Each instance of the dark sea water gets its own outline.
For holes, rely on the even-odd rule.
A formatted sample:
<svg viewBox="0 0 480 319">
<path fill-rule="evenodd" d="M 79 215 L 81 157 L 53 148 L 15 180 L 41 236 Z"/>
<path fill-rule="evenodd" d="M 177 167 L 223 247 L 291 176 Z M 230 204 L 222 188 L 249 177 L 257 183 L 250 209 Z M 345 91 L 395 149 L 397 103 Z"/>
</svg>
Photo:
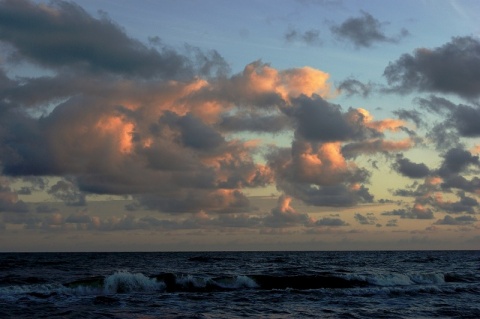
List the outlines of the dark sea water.
<svg viewBox="0 0 480 319">
<path fill-rule="evenodd" d="M 480 251 L 432 251 L 378 252 L 237 252 L 175 253 L 10 253 L 0 254 L 0 318 L 257 318 L 480 318 Z"/>
</svg>

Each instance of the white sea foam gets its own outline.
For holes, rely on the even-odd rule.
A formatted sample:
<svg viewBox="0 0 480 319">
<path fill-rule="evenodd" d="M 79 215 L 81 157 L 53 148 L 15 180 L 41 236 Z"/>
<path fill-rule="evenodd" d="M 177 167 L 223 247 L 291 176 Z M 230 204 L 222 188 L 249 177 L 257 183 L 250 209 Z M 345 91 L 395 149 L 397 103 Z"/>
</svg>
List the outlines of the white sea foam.
<svg viewBox="0 0 480 319">
<path fill-rule="evenodd" d="M 444 275 L 439 273 L 415 273 L 411 274 L 393 273 L 386 273 L 384 274 L 376 274 L 354 275 L 349 275 L 345 277 L 350 280 L 358 280 L 367 282 L 371 285 L 383 287 L 408 286 L 413 285 L 436 285 L 445 283 Z"/>
<path fill-rule="evenodd" d="M 57 284 L 36 284 L 34 285 L 20 285 L 1 287 L 0 290 L 0 295 L 12 295 L 17 294 L 34 293 L 50 294 L 48 293 L 56 292 L 64 287 Z"/>
<path fill-rule="evenodd" d="M 196 277 L 192 275 L 188 275 L 184 276 L 180 276 L 176 278 L 176 283 L 184 287 L 192 286 L 196 288 L 205 288 L 208 282 L 211 281 L 211 278 L 205 277 Z"/>
<path fill-rule="evenodd" d="M 219 280 L 215 280 L 215 281 L 219 287 L 230 289 L 249 288 L 257 288 L 258 286 L 256 282 L 248 276 L 241 275 L 234 277 L 221 279 Z"/>
<path fill-rule="evenodd" d="M 104 285 L 104 289 L 106 293 L 124 293 L 136 291 L 150 291 L 161 290 L 165 288 L 165 284 L 162 282 L 158 282 L 154 279 L 148 277 L 140 273 L 133 274 L 129 272 L 123 271 L 119 271 L 110 276 L 105 278 Z"/>
<path fill-rule="evenodd" d="M 410 275 L 411 280 L 415 283 L 418 284 L 441 284 L 445 283 L 445 279 L 443 274 L 435 273 L 428 273 L 426 274 L 414 274 Z"/>
<path fill-rule="evenodd" d="M 367 278 L 367 282 L 371 284 L 384 287 L 393 286 L 405 286 L 413 284 L 413 283 L 409 276 L 402 274 L 395 273 L 391 273 L 389 274 L 377 274 L 373 276 L 368 276 Z"/>
</svg>

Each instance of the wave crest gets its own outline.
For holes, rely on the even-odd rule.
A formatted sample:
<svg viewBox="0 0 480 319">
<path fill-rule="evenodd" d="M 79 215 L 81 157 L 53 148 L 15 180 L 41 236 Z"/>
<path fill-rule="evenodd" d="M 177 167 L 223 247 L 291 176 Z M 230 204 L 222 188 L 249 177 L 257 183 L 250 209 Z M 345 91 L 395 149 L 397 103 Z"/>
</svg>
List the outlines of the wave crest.
<svg viewBox="0 0 480 319">
<path fill-rule="evenodd" d="M 119 271 L 111 275 L 104 279 L 104 289 L 106 293 L 123 293 L 143 291 L 151 291 L 160 290 L 165 288 L 165 284 L 162 282 L 157 282 L 157 280 L 153 278 L 150 278 L 140 273 L 133 274 L 125 271 Z"/>
</svg>

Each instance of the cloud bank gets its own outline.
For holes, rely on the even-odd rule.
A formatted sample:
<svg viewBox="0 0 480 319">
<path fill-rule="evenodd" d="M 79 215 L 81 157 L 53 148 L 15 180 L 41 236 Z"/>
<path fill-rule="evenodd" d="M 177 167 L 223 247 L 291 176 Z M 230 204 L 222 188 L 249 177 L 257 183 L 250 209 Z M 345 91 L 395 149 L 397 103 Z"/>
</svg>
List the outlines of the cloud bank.
<svg viewBox="0 0 480 319">
<path fill-rule="evenodd" d="M 437 145 L 450 145 L 440 154 L 441 163 L 437 168 L 411 160 L 404 154 L 423 141 L 409 126 L 427 126 L 418 110 L 402 110 L 395 113 L 398 118 L 375 119 L 367 109 L 343 106 L 332 102 L 336 94 L 369 96 L 371 87 L 353 79 L 342 82 L 337 93 L 331 88 L 329 73 L 310 67 L 278 69 L 260 60 L 245 65 L 242 71 L 232 74 L 228 64 L 216 50 L 205 51 L 187 45 L 183 51 L 166 46 L 157 38 L 147 44 L 133 38 L 104 14 L 94 18 L 75 3 L 60 1 L 47 5 L 24 1 L 0 1 L 0 38 L 3 62 L 0 72 L 0 165 L 3 176 L 0 185 L 0 212 L 8 212 L 3 223 L 23 223 L 30 227 L 75 227 L 100 230 L 165 228 L 186 229 L 193 226 L 256 227 L 278 228 L 299 226 L 307 228 L 349 226 L 343 219 L 334 217 L 313 218 L 289 206 L 292 198 L 310 206 L 347 207 L 373 203 L 377 200 L 371 190 L 372 171 L 360 159 L 385 156 L 394 172 L 417 181 L 410 189 L 393 189 L 393 195 L 412 198 L 412 203 L 382 215 L 434 220 L 436 212 L 477 214 L 480 180 L 474 176 L 479 166 L 478 156 L 466 149 L 459 139 L 478 137 L 479 104 L 471 99 L 478 97 L 478 40 L 472 37 L 455 38 L 438 49 L 417 49 L 413 55 L 405 54 L 384 69 L 390 93 L 426 92 L 452 93 L 469 100 L 469 104 L 455 104 L 443 98 L 432 96 L 417 100 L 422 111 L 442 119 L 431 130 L 445 133 L 430 139 Z M 38 206 L 33 216 L 18 195 L 40 190 L 69 206 L 88 207 L 88 197 L 96 195 L 119 195 L 133 200 L 126 208 L 132 215 L 138 210 L 149 210 L 186 217 L 180 221 L 150 217 L 138 218 L 133 215 L 102 220 L 83 212 L 64 217 L 47 205 Z M 358 48 L 384 42 L 396 42 L 407 34 L 389 36 L 384 33 L 380 22 L 366 12 L 357 18 L 351 18 L 330 29 L 337 37 L 350 41 Z M 280 194 L 276 208 L 257 214 L 248 197 L 249 191 L 274 185 Z M 18 77 L 7 68 L 11 65 L 35 66 L 39 70 L 35 75 Z M 286 35 L 287 40 L 319 41 L 319 32 L 292 32 Z M 477 219 L 458 216 L 438 220 L 437 225 L 461 225 L 474 223 Z M 377 225 L 377 217 L 357 213 L 354 218 L 361 225 Z M 16 192 L 9 186 L 9 180 L 22 180 L 27 186 Z M 264 143 L 263 136 L 282 136 L 279 144 Z M 457 200 L 444 200 L 439 194 L 448 193 L 457 195 Z M 386 226 L 397 226 L 397 219 L 390 219 Z M 261 134 L 251 140 L 249 133 Z M 50 186 L 46 180 L 57 178 Z M 42 220 L 38 214 L 50 214 Z"/>
</svg>

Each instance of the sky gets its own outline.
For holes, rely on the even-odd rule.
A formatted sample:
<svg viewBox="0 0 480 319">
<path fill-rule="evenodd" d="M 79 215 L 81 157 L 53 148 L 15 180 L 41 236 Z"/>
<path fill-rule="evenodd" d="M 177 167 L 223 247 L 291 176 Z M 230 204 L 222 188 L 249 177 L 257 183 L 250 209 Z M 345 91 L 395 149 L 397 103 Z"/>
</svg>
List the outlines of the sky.
<svg viewBox="0 0 480 319">
<path fill-rule="evenodd" d="M 67 1 L 0 0 L 0 251 L 190 251 L 213 250 L 329 250 L 480 249 L 480 23 L 480 1 L 435 0 L 369 1 L 340 0 L 220 1 L 89 0 Z"/>
</svg>

